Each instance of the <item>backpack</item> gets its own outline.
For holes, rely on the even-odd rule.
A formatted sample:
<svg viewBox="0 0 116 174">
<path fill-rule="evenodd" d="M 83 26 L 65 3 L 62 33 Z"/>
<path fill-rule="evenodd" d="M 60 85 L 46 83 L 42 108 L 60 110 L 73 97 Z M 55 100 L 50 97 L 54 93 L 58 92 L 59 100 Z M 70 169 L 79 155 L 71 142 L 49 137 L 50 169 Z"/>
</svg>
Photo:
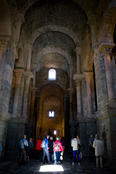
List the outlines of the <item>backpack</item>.
<svg viewBox="0 0 116 174">
<path fill-rule="evenodd" d="M 55 150 L 59 150 L 59 146 L 57 142 L 55 145 Z"/>
<path fill-rule="evenodd" d="M 41 143 L 41 148 L 45 148 L 45 141 L 44 139 Z"/>
</svg>

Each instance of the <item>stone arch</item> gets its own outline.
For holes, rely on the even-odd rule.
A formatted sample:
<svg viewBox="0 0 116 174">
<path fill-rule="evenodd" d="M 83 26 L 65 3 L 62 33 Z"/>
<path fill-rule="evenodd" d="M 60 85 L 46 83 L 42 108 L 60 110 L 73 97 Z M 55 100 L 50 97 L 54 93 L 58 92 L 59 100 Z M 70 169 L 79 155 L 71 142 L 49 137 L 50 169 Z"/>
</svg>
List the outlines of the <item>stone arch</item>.
<svg viewBox="0 0 116 174">
<path fill-rule="evenodd" d="M 63 95 L 64 91 L 63 90 L 60 86 L 56 84 L 51 84 L 53 85 L 46 84 L 48 85 L 43 85 L 40 90 L 40 95 L 39 108 L 38 112 L 39 111 L 37 115 L 37 131 L 38 133 L 43 135 L 43 130 L 45 134 L 45 131 L 48 131 L 48 126 L 49 124 L 49 128 L 54 128 L 54 125 L 55 125 L 58 130 L 58 126 L 60 130 L 63 127 L 61 126 L 59 127 L 56 121 L 61 122 L 63 123 L 59 125 L 64 125 L 64 116 L 63 107 L 63 103 L 64 99 L 63 101 L 64 96 Z M 58 118 L 57 116 L 55 119 L 51 120 L 47 117 L 47 113 L 48 109 L 51 109 L 52 107 L 52 105 L 54 109 L 55 108 Z M 60 117 L 60 121 L 59 119 L 58 117 Z M 46 124 L 47 121 L 47 126 Z M 51 122 L 54 122 L 54 124 L 53 123 Z"/>
<path fill-rule="evenodd" d="M 42 56 L 46 54 L 53 53 L 57 53 L 63 55 L 67 60 L 68 64 L 72 65 L 72 60 L 70 59 L 71 55 L 70 55 L 65 51 L 63 49 L 59 48 L 50 47 L 48 46 L 47 48 L 43 48 L 38 54 L 37 56 L 40 60 Z M 37 64 L 38 66 L 38 63 Z"/>
<path fill-rule="evenodd" d="M 114 44 L 113 39 L 113 35 L 115 27 L 116 21 L 116 1 L 114 0 L 112 0 L 109 5 L 104 14 L 101 27 L 100 34 L 100 43 L 104 44 L 108 44 L 113 46 Z"/>
<path fill-rule="evenodd" d="M 33 32 L 32 35 L 33 36 L 29 38 L 31 38 L 30 42 L 33 43 L 34 43 L 34 42 L 36 39 L 37 38 L 43 33 L 45 33 L 51 31 L 57 31 L 63 33 L 67 35 L 71 38 L 72 38 L 73 42 L 74 40 L 75 45 L 79 45 L 79 39 L 76 34 L 77 33 L 75 33 L 67 28 L 67 27 L 60 26 L 54 25 L 47 25 L 42 27 L 41 27 Z"/>
</svg>

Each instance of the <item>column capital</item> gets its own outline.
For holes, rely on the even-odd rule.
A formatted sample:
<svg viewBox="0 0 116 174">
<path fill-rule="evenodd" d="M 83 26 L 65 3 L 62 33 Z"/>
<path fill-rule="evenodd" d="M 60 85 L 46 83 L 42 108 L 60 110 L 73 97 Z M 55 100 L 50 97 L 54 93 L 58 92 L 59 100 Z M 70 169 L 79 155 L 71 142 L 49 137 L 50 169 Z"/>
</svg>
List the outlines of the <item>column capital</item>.
<svg viewBox="0 0 116 174">
<path fill-rule="evenodd" d="M 78 44 L 75 48 L 75 51 L 77 55 L 80 55 L 80 48 L 81 48 Z"/>
<path fill-rule="evenodd" d="M 84 75 L 82 74 L 74 74 L 73 76 L 73 80 L 78 81 L 76 80 L 80 81 L 84 79 Z"/>
<path fill-rule="evenodd" d="M 21 79 L 24 74 L 24 70 L 22 69 L 14 69 L 14 72 L 16 80 L 16 84 L 19 85 L 20 85 Z"/>
<path fill-rule="evenodd" d="M 36 92 L 38 88 L 36 87 L 32 87 L 31 90 L 32 92 Z"/>
<path fill-rule="evenodd" d="M 88 72 L 90 71 L 86 72 L 84 72 L 84 77 L 87 79 L 92 78 L 90 77 L 94 74 L 93 73 L 92 71 Z"/>
<path fill-rule="evenodd" d="M 69 92 L 73 92 L 73 88 L 67 88 L 68 93 Z"/>
<path fill-rule="evenodd" d="M 14 69 L 14 74 L 15 72 L 16 77 L 20 77 L 20 76 L 24 75 L 24 70 L 22 69 Z"/>
<path fill-rule="evenodd" d="M 2 51 L 6 46 L 10 37 L 11 36 L 0 36 L 0 55 Z"/>
<path fill-rule="evenodd" d="M 103 44 L 99 45 L 98 49 L 103 55 L 106 54 L 111 54 L 112 53 L 112 49 L 113 49 L 115 45 L 114 44 L 110 45 L 107 44 L 105 45 L 106 44 L 102 45 Z"/>
<path fill-rule="evenodd" d="M 31 42 L 29 42 L 29 47 L 31 50 L 32 52 L 33 44 L 32 42 Z"/>
<path fill-rule="evenodd" d="M 30 71 L 26 71 L 25 70 L 24 75 L 26 79 L 30 78 L 28 79 L 33 78 L 33 73 Z"/>
</svg>

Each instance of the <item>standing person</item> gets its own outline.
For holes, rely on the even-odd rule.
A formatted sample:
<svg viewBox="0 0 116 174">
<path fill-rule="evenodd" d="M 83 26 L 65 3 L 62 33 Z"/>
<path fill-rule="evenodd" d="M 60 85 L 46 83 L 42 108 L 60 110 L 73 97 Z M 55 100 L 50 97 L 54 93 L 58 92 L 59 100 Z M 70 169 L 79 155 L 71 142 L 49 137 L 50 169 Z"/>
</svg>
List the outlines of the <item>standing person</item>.
<svg viewBox="0 0 116 174">
<path fill-rule="evenodd" d="M 19 158 L 19 162 L 22 164 L 26 162 L 27 161 L 28 153 L 27 155 L 28 151 L 28 142 L 26 138 L 26 137 L 25 133 L 22 139 L 20 139 L 19 144 L 19 154 L 20 152 L 19 156 L 20 154 Z"/>
<path fill-rule="evenodd" d="M 41 153 L 42 155 L 41 143 L 42 141 L 40 135 L 36 141 L 36 145 L 35 147 L 36 153 L 35 155 L 36 159 L 37 159 L 41 161 Z"/>
<path fill-rule="evenodd" d="M 99 165 L 99 161 L 100 163 L 100 167 L 103 168 L 103 164 L 102 160 L 104 159 L 102 159 L 104 152 L 104 141 L 103 143 L 102 136 L 100 139 L 98 135 L 97 134 L 93 143 L 93 147 L 95 148 L 95 152 L 96 162 L 96 166 L 98 169 Z"/>
<path fill-rule="evenodd" d="M 57 137 L 55 142 L 53 144 L 54 158 L 54 164 L 58 164 L 56 163 L 60 162 L 60 156 L 63 151 L 63 148 L 61 142 L 60 142 L 58 137 Z"/>
<path fill-rule="evenodd" d="M 77 135 L 77 143 L 78 144 L 77 147 L 78 145 L 79 156 L 80 161 L 82 158 L 81 145 L 80 137 Z"/>
<path fill-rule="evenodd" d="M 43 164 L 45 164 L 45 156 L 47 156 L 48 164 L 50 161 L 49 153 L 48 140 L 46 136 L 45 136 L 41 143 L 41 146 L 43 150 L 43 157 L 42 161 L 43 159 Z"/>
<path fill-rule="evenodd" d="M 93 145 L 94 139 L 94 137 L 92 133 L 89 138 L 89 157 L 90 161 L 93 161 L 94 151 Z"/>
<path fill-rule="evenodd" d="M 77 140 L 77 138 L 75 135 L 71 141 L 71 145 L 73 153 L 72 165 L 74 165 L 76 155 L 77 155 L 77 159 L 78 161 L 77 160 L 79 166 L 80 164 L 79 151 L 79 146 L 77 146 L 81 143 Z"/>
<path fill-rule="evenodd" d="M 64 137 L 61 137 L 61 143 L 63 147 L 63 152 L 65 149 L 65 141 Z"/>
<path fill-rule="evenodd" d="M 29 140 L 29 144 L 28 142 L 29 146 L 29 159 L 31 159 L 33 155 L 33 149 L 34 145 L 33 140 L 31 137 Z"/>
<path fill-rule="evenodd" d="M 49 148 L 50 160 L 53 161 L 53 137 L 50 137 L 50 139 L 48 143 Z"/>
<path fill-rule="evenodd" d="M 1 158 L 2 150 L 2 144 L 0 142 L 0 156 Z"/>
</svg>

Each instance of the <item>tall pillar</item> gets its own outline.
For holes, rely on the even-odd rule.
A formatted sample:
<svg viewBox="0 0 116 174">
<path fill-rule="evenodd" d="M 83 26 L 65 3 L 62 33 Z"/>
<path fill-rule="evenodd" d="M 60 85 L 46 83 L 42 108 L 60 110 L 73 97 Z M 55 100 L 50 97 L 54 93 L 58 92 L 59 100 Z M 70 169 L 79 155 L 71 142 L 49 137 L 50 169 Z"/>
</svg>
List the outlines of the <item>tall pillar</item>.
<svg viewBox="0 0 116 174">
<path fill-rule="evenodd" d="M 6 50 L 6 48 L 9 38 L 8 37 L 4 37 L 0 36 L 0 84 L 1 86 L 2 73 L 4 61 L 2 57 L 4 56 L 2 56 Z"/>
<path fill-rule="evenodd" d="M 18 109 L 19 105 L 18 107 L 19 102 L 19 98 L 21 87 L 21 81 L 22 83 L 21 79 L 22 81 L 22 76 L 24 72 L 23 70 L 19 69 L 15 69 L 14 72 L 15 77 L 16 77 L 15 92 L 14 100 L 13 111 L 13 117 L 19 117 L 21 116 L 16 114 L 18 114 Z"/>
<path fill-rule="evenodd" d="M 112 57 L 112 69 L 113 79 L 113 83 L 115 95 L 116 97 L 116 54 L 113 54 Z"/>
<path fill-rule="evenodd" d="M 107 109 L 106 105 L 107 101 L 107 90 L 106 83 L 105 70 L 103 58 L 99 48 L 97 48 L 94 52 L 94 60 L 93 58 L 94 62 L 95 75 L 96 87 L 97 99 L 97 103 L 98 109 L 96 115 L 97 113 L 97 117 L 100 117 L 104 115 L 104 112 L 108 112 L 106 111 Z"/>
<path fill-rule="evenodd" d="M 35 101 L 35 97 L 37 89 L 38 88 L 32 87 L 31 92 L 32 93 L 31 100 L 31 107 L 30 120 L 29 120 L 32 124 L 34 120 L 33 121 L 34 117 L 34 111 Z"/>
<path fill-rule="evenodd" d="M 28 53 L 27 62 L 27 71 L 31 70 L 30 69 L 31 64 L 31 60 L 32 48 L 32 44 L 30 44 L 28 49 L 29 49 Z"/>
<path fill-rule="evenodd" d="M 75 74 L 73 77 L 74 81 L 75 79 L 76 84 L 76 88 L 77 102 L 77 118 L 83 117 L 82 116 L 82 100 L 81 87 L 81 82 L 84 77 L 82 74 Z"/>
<path fill-rule="evenodd" d="M 68 88 L 69 96 L 69 101 L 70 113 L 70 121 L 74 120 L 73 119 L 72 108 L 72 95 L 73 89 L 72 88 Z"/>
<path fill-rule="evenodd" d="M 24 93 L 23 100 L 24 98 L 23 107 L 23 115 L 22 115 L 25 120 L 27 121 L 28 116 L 27 112 L 28 100 L 28 96 L 30 81 L 30 79 L 33 77 L 31 72 L 30 71 L 26 71 L 28 72 L 25 72 L 25 79 L 24 77 L 25 81 L 24 88 Z"/>
<path fill-rule="evenodd" d="M 91 84 L 91 80 L 93 73 L 91 72 L 84 72 L 86 82 L 87 94 L 87 102 L 88 108 L 87 106 L 88 110 L 88 117 L 91 117 L 92 115 L 92 95 Z"/>
<path fill-rule="evenodd" d="M 111 56 L 112 48 L 105 47 L 104 50 L 104 61 L 105 67 L 106 79 L 108 94 L 109 104 L 112 104 L 109 102 L 114 100 L 112 99 L 116 99 L 114 88 L 113 83 L 112 67 L 111 60 Z"/>
<path fill-rule="evenodd" d="M 2 71 L 0 73 L 1 78 L 0 83 L 1 83 L 0 88 L 0 143 L 2 144 L 3 148 L 3 157 L 4 155 L 5 144 L 7 129 L 7 124 L 9 117 L 8 109 L 9 105 L 10 94 L 11 90 L 12 79 L 12 75 L 14 66 L 14 60 L 13 53 L 11 49 L 11 48 L 6 49 L 8 50 L 4 50 L 4 53 L 2 55 L 2 59 L 4 62 L 2 69 Z"/>
</svg>

